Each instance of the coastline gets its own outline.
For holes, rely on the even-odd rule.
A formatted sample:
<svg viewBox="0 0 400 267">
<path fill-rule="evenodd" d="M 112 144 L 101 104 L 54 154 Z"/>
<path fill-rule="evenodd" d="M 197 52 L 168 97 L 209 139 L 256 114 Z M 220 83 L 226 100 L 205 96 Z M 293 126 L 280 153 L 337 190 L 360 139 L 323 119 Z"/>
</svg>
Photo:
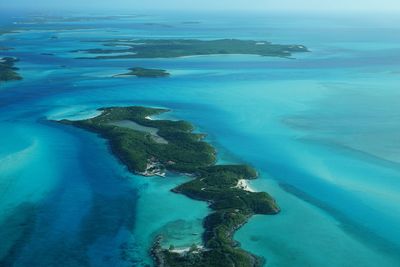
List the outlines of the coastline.
<svg viewBox="0 0 400 267">
<path fill-rule="evenodd" d="M 75 249 L 83 232 L 98 236 L 90 245 L 91 265 L 97 266 L 98 261 L 110 254 L 110 250 L 101 251 L 99 247 L 117 248 L 121 239 L 128 239 L 141 255 L 131 255 L 152 265 L 148 252 L 154 236 L 149 232 L 168 234 L 165 226 L 179 219 L 179 214 L 185 214 L 185 220 L 191 222 L 208 214 L 206 203 L 168 192 L 174 186 L 189 180 L 168 172 L 168 178 L 132 176 L 110 151 L 106 140 L 84 130 L 45 122 L 43 118 L 62 110 L 79 110 L 104 106 L 137 104 L 172 108 L 174 113 L 158 116 L 165 119 L 181 118 L 192 122 L 210 136 L 206 139 L 218 148 L 219 163 L 244 162 L 255 164 L 262 178 L 249 183 L 260 191 L 271 192 L 284 211 L 277 216 L 253 216 L 234 236 L 242 248 L 268 259 L 267 267 L 298 266 L 324 267 L 351 266 L 376 267 L 398 267 L 400 232 L 397 226 L 400 222 L 399 202 L 400 174 L 399 165 L 351 149 L 355 146 L 363 151 L 371 151 L 380 145 L 394 152 L 400 148 L 387 142 L 399 132 L 397 122 L 398 77 L 390 72 L 400 70 L 397 54 L 399 24 L 385 15 L 339 17 L 335 14 L 319 15 L 259 14 L 258 18 L 249 14 L 211 14 L 204 12 L 201 25 L 181 27 L 179 21 L 187 21 L 189 14 L 162 13 L 129 21 L 67 23 L 63 22 L 24 27 L 31 30 L 1 36 L 5 46 L 16 48 L 2 54 L 22 58 L 17 65 L 26 81 L 1 83 L 2 154 L 8 154 L 31 137 L 40 139 L 44 149 L 37 150 L 31 165 L 24 166 L 19 159 L 3 166 L 10 179 L 20 178 L 19 187 L 7 191 L 2 204 L 20 199 L 19 195 L 41 194 L 43 198 L 35 202 L 42 208 L 39 212 L 50 219 L 44 224 L 38 223 L 34 228 L 43 234 L 23 242 L 24 248 L 17 251 L 13 260 L 29 262 L 38 267 L 62 254 L 70 260 L 75 254 L 85 257 L 86 249 Z M 278 43 L 301 43 L 307 45 L 313 53 L 294 54 L 295 60 L 254 56 L 202 56 L 185 59 L 139 60 L 74 60 L 68 50 L 98 47 L 92 43 L 81 43 L 83 38 L 109 39 L 118 38 L 127 39 L 139 31 L 143 37 L 169 38 L 168 32 L 175 33 L 178 38 L 223 37 L 265 39 Z M 105 220 L 102 212 L 92 218 L 86 208 L 95 203 L 90 197 L 103 189 L 103 194 L 126 195 L 123 188 L 110 187 L 124 178 L 142 197 L 130 202 L 137 210 L 130 209 L 140 227 L 135 227 L 133 235 L 111 236 L 105 240 L 106 231 L 98 231 L 100 225 L 111 228 L 116 227 L 114 222 Z M 135 79 L 112 79 L 108 77 L 136 65 L 159 67 L 171 70 L 172 78 L 167 80 Z M 202 243 L 201 236 L 192 237 L 189 229 L 184 241 L 177 240 L 183 235 L 168 236 L 164 239 L 163 248 L 176 243 L 181 247 Z M 64 233 L 50 230 L 72 225 L 71 221 L 80 221 L 89 228 L 76 225 L 77 235 L 70 235 L 71 246 L 63 247 Z M 155 26 L 136 30 L 126 25 L 142 21 L 167 21 L 176 28 L 170 30 Z M 59 187 L 68 193 L 79 189 L 82 199 L 77 196 L 61 202 L 58 188 L 46 182 L 56 179 L 55 173 L 60 175 Z M 301 129 L 286 126 L 281 120 L 286 118 L 297 118 L 309 126 Z M 298 191 L 282 190 L 275 182 L 294 186 Z M 341 146 L 346 136 L 355 138 L 356 143 L 348 143 L 348 147 Z M 24 20 L 30 17 L 8 18 L 6 13 L 1 22 Z M 201 234 L 202 222 L 198 220 L 193 232 Z M 115 266 L 128 264 L 115 255 Z M 119 219 L 127 216 L 116 209 L 112 213 Z M 3 225 L 3 232 L 13 232 L 16 227 Z M 105 172 L 107 165 L 116 162 L 113 172 Z M 394 242 L 398 249 L 389 249 L 386 241 Z M 308 203 L 303 202 L 304 193 L 313 200 Z M 55 57 L 41 56 L 43 52 L 55 53 Z M 68 262 L 60 262 L 60 267 L 69 266 Z M 380 150 L 388 158 L 394 155 Z M 109 22 L 113 29 L 103 27 Z M 372 27 L 379 20 L 379 28 Z M 103 208 L 112 206 L 105 202 Z M 50 210 L 46 203 L 54 205 Z M 66 17 L 75 15 L 65 12 Z M 175 225 L 177 230 L 185 228 Z"/>
<path fill-rule="evenodd" d="M 180 185 L 170 191 L 182 194 L 190 198 L 208 202 L 212 211 L 204 220 L 203 246 L 194 248 L 165 249 L 161 246 L 160 237 L 155 240 L 151 253 L 158 266 L 181 266 L 176 264 L 180 262 L 192 266 L 225 266 L 232 261 L 245 267 L 257 267 L 262 265 L 262 259 L 240 248 L 238 243 L 233 240 L 233 234 L 241 227 L 255 214 L 276 214 L 280 211 L 273 198 L 263 192 L 255 192 L 248 184 L 246 180 L 257 179 L 257 172 L 248 165 L 216 165 L 216 151 L 212 146 L 203 141 L 204 134 L 191 133 L 195 127 L 183 121 L 151 120 L 146 118 L 168 111 L 167 110 L 138 107 L 113 107 L 111 108 L 102 108 L 103 113 L 95 118 L 79 121 L 62 120 L 61 123 L 80 127 L 97 133 L 109 141 L 112 151 L 128 168 L 131 172 L 146 176 L 164 176 L 164 170 L 187 174 L 194 178 L 188 182 Z M 130 120 L 142 126 L 157 128 L 159 135 L 167 140 L 168 144 L 160 144 L 149 138 L 148 133 L 129 128 L 120 127 L 111 123 L 123 120 Z M 173 155 L 167 148 L 174 149 Z M 143 145 L 144 150 L 137 149 Z M 149 151 L 160 151 L 153 154 Z M 130 147 L 131 142 L 136 145 Z"/>
<path fill-rule="evenodd" d="M 245 40 L 237 39 L 218 39 L 210 40 L 188 39 L 152 39 L 122 40 L 119 39 L 115 40 L 104 40 L 100 42 L 103 46 L 112 47 L 107 49 L 100 48 L 82 49 L 75 50 L 70 52 L 83 52 L 89 55 L 96 55 L 92 57 L 80 57 L 84 59 L 108 59 L 151 58 L 155 59 L 160 58 L 181 58 L 190 56 L 225 55 L 236 55 L 240 54 L 247 55 L 256 55 L 270 57 L 290 58 L 294 53 L 305 52 L 309 52 L 308 48 L 303 45 L 286 45 L 276 44 L 266 41 Z M 123 50 L 116 50 L 111 48 L 122 44 L 131 47 Z M 135 54 L 116 55 L 116 53 L 133 53 Z"/>
</svg>

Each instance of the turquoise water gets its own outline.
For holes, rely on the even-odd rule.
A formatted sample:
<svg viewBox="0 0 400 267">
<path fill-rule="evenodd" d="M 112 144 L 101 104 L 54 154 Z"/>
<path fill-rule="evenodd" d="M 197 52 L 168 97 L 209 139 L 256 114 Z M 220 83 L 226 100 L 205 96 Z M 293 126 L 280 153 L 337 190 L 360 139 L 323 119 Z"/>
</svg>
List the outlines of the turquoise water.
<svg viewBox="0 0 400 267">
<path fill-rule="evenodd" d="M 277 216 L 256 216 L 234 235 L 244 248 L 267 259 L 267 266 L 400 266 L 400 209 L 398 205 L 400 198 L 400 140 L 400 113 L 398 84 L 400 69 L 400 28 L 397 19 L 389 16 L 361 17 L 333 17 L 303 16 L 290 14 L 225 16 L 197 14 L 192 15 L 170 14 L 108 20 L 18 25 L 26 30 L 0 36 L 1 42 L 16 49 L 0 54 L 18 57 L 23 81 L 0 85 L 0 243 L 0 257 L 4 266 L 126 266 L 151 264 L 148 252 L 155 235 L 165 235 L 164 245 L 182 248 L 201 243 L 201 220 L 209 211 L 206 204 L 171 193 L 170 189 L 189 178 L 171 175 L 167 178 L 148 178 L 132 175 L 111 155 L 106 142 L 93 134 L 52 123 L 49 119 L 71 118 L 78 119 L 96 115 L 96 108 L 114 105 L 147 105 L 172 109 L 167 118 L 189 120 L 208 135 L 207 140 L 217 147 L 221 162 L 250 163 L 260 171 L 260 179 L 251 183 L 252 188 L 272 193 L 283 210 Z M 294 60 L 241 55 L 208 56 L 173 59 L 107 60 L 77 60 L 72 50 L 98 47 L 92 42 L 81 42 L 96 39 L 135 37 L 170 38 L 239 38 L 268 40 L 278 43 L 292 43 L 307 45 L 312 52 L 294 56 Z M 170 70 L 173 75 L 166 79 L 110 78 L 132 66 L 163 68 Z M 14 21 L 8 13 L 9 19 L 1 22 L 6 26 Z M 197 24 L 181 23 L 196 20 Z M 51 57 L 41 53 L 55 53 Z"/>
</svg>

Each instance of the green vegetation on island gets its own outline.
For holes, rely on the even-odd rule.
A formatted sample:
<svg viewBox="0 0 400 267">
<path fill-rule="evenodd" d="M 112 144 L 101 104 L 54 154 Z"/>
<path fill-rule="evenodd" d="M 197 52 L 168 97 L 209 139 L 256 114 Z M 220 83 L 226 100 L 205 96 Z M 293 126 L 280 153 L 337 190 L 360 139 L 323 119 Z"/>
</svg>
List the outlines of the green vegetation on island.
<svg viewBox="0 0 400 267">
<path fill-rule="evenodd" d="M 263 266 L 263 260 L 241 249 L 236 242 L 232 239 L 233 233 L 245 223 L 254 214 L 276 214 L 279 210 L 274 201 L 266 192 L 249 192 L 237 186 L 240 180 L 245 179 L 252 179 L 256 178 L 256 172 L 248 166 L 244 165 L 217 165 L 204 168 L 200 168 L 197 173 L 197 178 L 172 190 L 198 200 L 207 201 L 214 212 L 207 216 L 204 221 L 205 232 L 203 235 L 204 245 L 204 249 L 193 249 L 187 253 L 182 254 L 169 250 L 161 249 L 158 253 L 157 258 L 161 259 L 162 266 L 177 267 L 195 267 L 246 266 Z M 157 252 L 157 247 L 152 250 Z"/>
<path fill-rule="evenodd" d="M 101 115 L 91 119 L 80 121 L 71 121 L 63 120 L 61 122 L 77 126 L 100 133 L 105 138 L 109 140 L 111 148 L 121 161 L 127 165 L 130 171 L 140 173 L 145 173 L 152 165 L 163 166 L 167 169 L 180 172 L 192 172 L 198 168 L 212 165 L 216 161 L 214 148 L 201 139 L 205 136 L 201 134 L 192 133 L 193 126 L 185 121 L 151 120 L 146 118 L 166 112 L 164 109 L 158 109 L 138 107 L 129 107 L 125 108 L 115 107 L 102 109 L 103 113 Z M 156 143 L 149 132 L 133 130 L 132 128 L 116 126 L 115 123 L 128 120 L 134 122 L 140 125 L 158 129 L 158 135 L 168 141 L 168 144 Z"/>
<path fill-rule="evenodd" d="M 166 77 L 170 76 L 170 73 L 165 70 L 161 69 L 152 69 L 139 67 L 135 67 L 133 68 L 129 68 L 130 72 L 122 74 L 114 75 L 114 77 L 129 76 L 135 76 L 141 78 L 153 78 Z"/>
<path fill-rule="evenodd" d="M 174 251 L 173 246 L 169 250 L 160 246 L 160 239 L 156 241 L 152 250 L 152 254 L 157 266 L 174 267 L 217 267 L 226 266 L 249 267 L 262 266 L 263 260 L 241 249 L 232 237 L 234 232 L 239 228 L 254 214 L 275 214 L 280 211 L 274 200 L 266 192 L 249 192 L 239 185 L 242 180 L 256 179 L 258 173 L 248 165 L 215 165 L 216 157 L 215 149 L 209 144 L 203 141 L 204 134 L 193 133 L 193 126 L 185 121 L 153 120 L 149 117 L 160 114 L 168 110 L 142 107 L 114 107 L 101 109 L 102 114 L 94 118 L 78 121 L 62 120 L 61 123 L 77 126 L 97 133 L 108 140 L 113 152 L 131 171 L 145 175 L 163 175 L 165 170 L 181 172 L 193 176 L 192 180 L 173 189 L 173 192 L 183 194 L 191 198 L 208 202 L 213 212 L 204 219 L 204 225 L 205 231 L 203 235 L 204 247 L 199 248 L 195 246 L 184 252 Z M 154 129 L 158 130 L 156 134 L 166 142 L 158 142 L 154 138 Z"/>
<path fill-rule="evenodd" d="M 14 66 L 18 59 L 11 57 L 3 57 L 5 58 L 0 58 L 0 82 L 5 81 L 20 80 L 23 78 L 16 72 L 20 69 Z"/>
<path fill-rule="evenodd" d="M 265 41 L 244 40 L 232 39 L 205 40 L 183 39 L 148 39 L 126 40 L 116 39 L 118 40 L 108 40 L 102 41 L 104 46 L 115 47 L 112 49 L 97 49 L 77 50 L 73 52 L 84 52 L 92 54 L 104 54 L 90 58 L 101 59 L 112 59 L 135 58 L 173 58 L 186 56 L 205 55 L 228 54 L 243 54 L 278 57 L 289 57 L 296 52 L 308 52 L 307 47 L 300 45 L 283 45 L 275 44 Z M 123 49 L 117 49 L 117 47 L 127 47 Z M 114 54 L 116 53 L 125 53 L 123 54 Z"/>
</svg>

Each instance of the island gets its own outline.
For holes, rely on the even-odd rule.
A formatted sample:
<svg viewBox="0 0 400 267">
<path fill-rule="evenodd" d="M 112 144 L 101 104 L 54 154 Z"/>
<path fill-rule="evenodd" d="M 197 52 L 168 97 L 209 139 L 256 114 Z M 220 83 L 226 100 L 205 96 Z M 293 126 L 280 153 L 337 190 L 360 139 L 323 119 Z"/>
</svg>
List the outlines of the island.
<svg viewBox="0 0 400 267">
<path fill-rule="evenodd" d="M 135 18 L 140 16 L 138 15 L 125 15 L 121 16 L 117 15 L 107 15 L 101 16 L 103 15 L 95 16 L 97 15 L 89 16 L 69 16 L 49 15 L 28 15 L 21 21 L 14 23 L 17 24 L 43 24 L 58 23 L 62 23 L 91 22 L 102 21 L 117 20 L 129 18 Z"/>
<path fill-rule="evenodd" d="M 135 67 L 133 68 L 129 68 L 130 72 L 129 72 L 122 74 L 115 75 L 112 77 L 118 77 L 135 76 L 139 78 L 153 78 L 166 77 L 170 76 L 170 73 L 165 70 L 161 69 L 152 69 L 139 67 Z"/>
<path fill-rule="evenodd" d="M 0 46 L 0 51 L 9 51 L 14 49 L 9 47 Z"/>
<path fill-rule="evenodd" d="M 134 106 L 130 107 L 119 107 L 101 108 L 101 114 L 96 117 L 80 121 L 62 120 L 58 122 L 79 127 L 97 133 L 108 141 L 112 151 L 126 166 L 132 172 L 147 176 L 159 175 L 164 177 L 167 171 L 183 173 L 193 178 L 189 181 L 176 187 L 172 191 L 197 200 L 206 201 L 214 211 L 203 220 L 205 231 L 203 235 L 203 247 L 194 246 L 184 252 L 178 252 L 161 246 L 161 237 L 156 239 L 151 252 L 157 266 L 164 267 L 217 267 L 226 266 L 255 267 L 263 265 L 263 259 L 256 256 L 240 248 L 239 244 L 233 240 L 233 234 L 239 228 L 254 214 L 275 214 L 280 211 L 274 199 L 265 192 L 252 192 L 241 186 L 244 181 L 257 178 L 257 172 L 251 167 L 247 165 L 216 165 L 216 151 L 213 146 L 203 140 L 206 135 L 193 132 L 194 128 L 191 124 L 185 121 L 159 120 L 153 117 L 169 110 L 154 108 Z"/>
<path fill-rule="evenodd" d="M 1 28 L 0 31 L 0 35 L 2 35 L 12 33 L 16 33 L 16 31 L 10 28 Z"/>
<path fill-rule="evenodd" d="M 11 57 L 3 57 L 5 58 L 0 58 L 0 82 L 3 82 L 15 80 L 20 80 L 23 78 L 16 72 L 20 69 L 14 66 L 18 59 Z"/>
<path fill-rule="evenodd" d="M 189 39 L 118 39 L 114 40 L 105 40 L 101 41 L 104 46 L 113 48 L 107 49 L 100 48 L 96 49 L 76 50 L 71 52 L 83 52 L 91 54 L 102 54 L 94 57 L 82 57 L 88 59 L 115 59 L 138 58 L 172 58 L 188 56 L 205 55 L 238 54 L 242 54 L 277 57 L 289 57 L 296 52 L 308 52 L 308 49 L 302 45 L 285 45 L 275 44 L 265 41 L 243 40 L 233 39 L 203 40 Z M 125 47 L 119 50 L 118 47 Z"/>
</svg>

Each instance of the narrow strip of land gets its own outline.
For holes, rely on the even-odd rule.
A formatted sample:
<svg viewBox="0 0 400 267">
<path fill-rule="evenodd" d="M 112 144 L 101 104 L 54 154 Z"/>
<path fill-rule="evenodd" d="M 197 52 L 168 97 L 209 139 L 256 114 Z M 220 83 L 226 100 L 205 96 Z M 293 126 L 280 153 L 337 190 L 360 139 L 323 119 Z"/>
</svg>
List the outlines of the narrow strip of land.
<svg viewBox="0 0 400 267">
<path fill-rule="evenodd" d="M 94 59 L 112 59 L 135 58 L 172 58 L 189 56 L 210 55 L 233 54 L 241 54 L 265 56 L 278 57 L 290 57 L 293 53 L 302 52 L 308 52 L 308 49 L 302 45 L 287 45 L 275 44 L 265 41 L 230 39 L 205 40 L 187 39 L 133 39 L 129 40 L 119 39 L 103 40 L 102 45 L 110 48 L 100 48 L 77 50 L 71 52 L 84 52 L 90 54 L 102 54 L 91 58 Z M 129 53 L 116 55 L 115 53 Z M 124 46 L 124 49 L 119 48 Z M 97 40 L 93 42 L 99 42 Z"/>
</svg>

